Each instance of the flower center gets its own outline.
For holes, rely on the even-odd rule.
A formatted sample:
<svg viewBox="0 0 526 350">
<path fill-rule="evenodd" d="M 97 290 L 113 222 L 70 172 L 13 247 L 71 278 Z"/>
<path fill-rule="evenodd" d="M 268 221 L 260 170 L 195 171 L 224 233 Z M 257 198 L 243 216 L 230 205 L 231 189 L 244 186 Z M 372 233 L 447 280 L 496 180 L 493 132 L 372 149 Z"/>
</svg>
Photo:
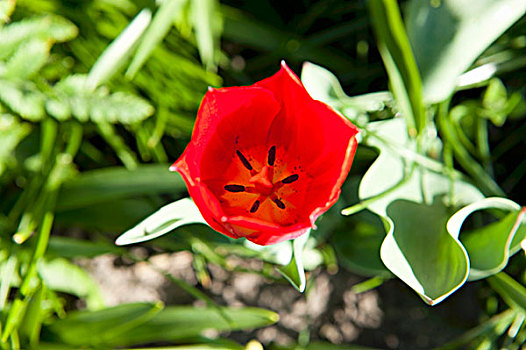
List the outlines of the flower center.
<svg viewBox="0 0 526 350">
<path fill-rule="evenodd" d="M 274 176 L 274 168 L 276 157 L 276 146 L 271 146 L 268 152 L 266 165 L 264 165 L 258 172 L 241 152 L 242 151 L 236 150 L 236 155 L 241 163 L 250 173 L 249 185 L 247 186 L 239 184 L 228 184 L 224 186 L 224 189 L 229 192 L 236 193 L 244 192 L 258 194 L 258 198 L 253 203 L 249 210 L 250 213 L 255 213 L 263 202 L 264 201 L 269 198 L 274 203 L 276 207 L 282 210 L 286 208 L 285 203 L 280 199 L 276 193 L 278 189 L 285 185 L 293 183 L 299 179 L 299 174 L 294 174 L 290 175 L 285 178 L 275 182 L 273 182 Z"/>
</svg>

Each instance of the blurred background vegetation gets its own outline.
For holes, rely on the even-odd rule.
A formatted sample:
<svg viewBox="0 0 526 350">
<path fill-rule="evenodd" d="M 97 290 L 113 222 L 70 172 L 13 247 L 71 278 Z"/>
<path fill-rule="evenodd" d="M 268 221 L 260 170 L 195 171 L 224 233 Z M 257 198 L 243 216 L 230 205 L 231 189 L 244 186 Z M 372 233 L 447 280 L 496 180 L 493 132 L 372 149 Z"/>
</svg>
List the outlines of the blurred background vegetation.
<svg viewBox="0 0 526 350">
<path fill-rule="evenodd" d="M 383 265 L 378 252 L 386 233 L 383 221 L 369 211 L 349 210 L 358 214 L 343 217 L 339 211 L 362 200 L 357 185 L 382 151 L 372 143 L 360 145 L 339 203 L 319 220 L 319 229 L 308 239 L 304 254 L 308 290 L 301 295 L 275 270 L 290 260 L 291 246 L 263 249 L 228 239 L 201 225 L 178 228 L 174 233 L 129 249 L 112 244 L 117 236 L 168 202 L 188 196 L 180 176 L 166 171 L 188 143 L 199 103 L 208 86 L 246 85 L 276 73 L 283 58 L 299 76 L 305 61 L 325 68 L 337 77 L 342 88 L 331 80 L 334 106 L 366 131 L 370 123 L 389 120 L 401 112 L 420 134 L 422 120 L 433 126 L 426 155 L 462 172 L 484 195 L 505 197 L 523 206 L 526 195 L 526 101 L 526 25 L 524 1 L 504 1 L 516 14 L 503 20 L 484 15 L 499 1 L 457 2 L 458 23 L 443 15 L 428 25 L 445 30 L 444 42 L 426 37 L 416 14 L 424 8 L 447 6 L 448 1 L 234 0 L 0 0 L 0 343 L 3 349 L 97 349 L 121 347 L 211 349 L 352 349 L 373 348 L 520 349 L 526 340 L 526 260 L 523 251 L 508 259 L 504 275 L 471 282 L 437 307 L 427 306 Z M 399 5 L 413 50 L 397 52 L 405 31 L 392 32 Z M 482 215 L 469 218 L 468 226 L 476 228 L 489 219 Z M 423 92 L 415 85 L 415 58 L 422 77 Z M 471 18 L 482 18 L 477 31 L 463 26 Z M 404 85 L 401 89 L 394 80 L 396 68 Z M 457 74 L 447 69 L 459 66 Z"/>
</svg>

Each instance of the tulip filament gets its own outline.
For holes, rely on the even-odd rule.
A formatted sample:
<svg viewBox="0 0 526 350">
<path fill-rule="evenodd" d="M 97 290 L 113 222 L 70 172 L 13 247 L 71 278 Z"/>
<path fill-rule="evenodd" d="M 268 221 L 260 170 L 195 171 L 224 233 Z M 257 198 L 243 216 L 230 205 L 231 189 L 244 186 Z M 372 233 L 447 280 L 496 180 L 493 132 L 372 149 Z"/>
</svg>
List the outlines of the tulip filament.
<svg viewBox="0 0 526 350">
<path fill-rule="evenodd" d="M 286 208 L 285 203 L 276 195 L 276 191 L 284 185 L 290 184 L 297 181 L 299 178 L 299 174 L 292 174 L 277 182 L 273 182 L 273 177 L 274 171 L 272 167 L 275 165 L 276 157 L 276 146 L 274 145 L 269 148 L 267 159 L 268 167 L 266 164 L 260 171 L 256 171 L 241 151 L 236 150 L 236 154 L 242 164 L 251 173 L 250 184 L 253 186 L 247 186 L 236 184 L 229 184 L 224 186 L 225 191 L 233 193 L 237 193 L 244 192 L 254 194 L 259 194 L 259 198 L 254 202 L 249 210 L 250 213 L 255 213 L 259 208 L 263 201 L 269 198 L 278 208 L 282 210 Z"/>
</svg>

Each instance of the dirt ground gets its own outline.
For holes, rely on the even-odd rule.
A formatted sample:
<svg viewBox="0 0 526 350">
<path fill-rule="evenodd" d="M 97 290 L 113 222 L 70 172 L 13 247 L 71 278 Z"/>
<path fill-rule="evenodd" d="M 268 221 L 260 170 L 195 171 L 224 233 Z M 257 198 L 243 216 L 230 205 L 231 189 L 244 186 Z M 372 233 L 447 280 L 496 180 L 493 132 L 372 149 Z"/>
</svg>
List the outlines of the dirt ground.
<svg viewBox="0 0 526 350">
<path fill-rule="evenodd" d="M 395 279 L 384 282 L 379 288 L 358 294 L 352 292 L 350 287 L 365 279 L 342 269 L 332 276 L 323 270 L 312 271 L 309 275 L 307 293 L 301 294 L 287 283 L 278 283 L 253 273 L 231 273 L 215 265 L 208 265 L 211 278 L 208 288 L 199 287 L 221 305 L 236 306 L 258 306 L 278 312 L 281 320 L 275 325 L 249 332 L 236 332 L 226 335 L 244 344 L 252 339 L 257 339 L 264 345 L 275 343 L 283 345 L 294 343 L 300 337 L 331 342 L 337 344 L 349 344 L 374 347 L 384 349 L 431 349 L 452 340 L 477 324 L 479 315 L 475 286 L 469 284 L 442 303 L 434 307 L 429 307 L 413 292 L 401 282 Z M 186 304 L 203 305 L 203 301 L 195 300 L 168 280 L 154 268 L 160 268 L 196 286 L 197 281 L 192 268 L 192 254 L 185 251 L 171 254 L 162 254 L 150 257 L 150 263 L 127 263 L 112 255 L 106 255 L 95 258 L 77 261 L 98 281 L 108 305 L 137 301 L 152 301 L 161 300 L 167 304 Z M 260 261 L 242 260 L 233 262 L 255 269 L 259 268 Z"/>
</svg>

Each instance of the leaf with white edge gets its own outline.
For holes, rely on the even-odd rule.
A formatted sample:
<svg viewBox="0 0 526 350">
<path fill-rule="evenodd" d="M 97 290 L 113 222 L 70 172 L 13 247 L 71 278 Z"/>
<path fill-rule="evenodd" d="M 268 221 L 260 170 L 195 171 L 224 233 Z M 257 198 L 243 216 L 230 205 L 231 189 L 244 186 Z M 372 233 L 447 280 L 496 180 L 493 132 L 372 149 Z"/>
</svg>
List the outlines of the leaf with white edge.
<svg viewBox="0 0 526 350">
<path fill-rule="evenodd" d="M 431 1 L 412 0 L 408 2 L 406 19 L 409 39 L 422 77 L 423 93 L 426 102 L 440 102 L 453 93 L 457 79 L 489 45 L 505 32 L 513 23 L 523 16 L 526 11 L 526 2 L 522 0 L 440 0 L 438 7 Z"/>
<path fill-rule="evenodd" d="M 318 65 L 309 62 L 305 62 L 302 67 L 301 76 L 301 80 L 309 94 L 310 94 L 312 98 L 323 102 L 333 106 L 341 104 L 341 100 L 349 98 L 343 90 L 336 76 L 328 70 Z"/>
<path fill-rule="evenodd" d="M 190 224 L 199 223 L 206 224 L 197 207 L 193 201 L 189 198 L 185 198 L 169 204 L 163 207 L 153 214 L 131 229 L 119 236 L 115 242 L 116 245 L 127 245 L 147 241 L 161 236 L 168 233 L 181 226 Z"/>
<path fill-rule="evenodd" d="M 310 229 L 309 232 L 304 234 L 297 238 L 292 241 L 293 253 L 290 261 L 287 265 L 280 268 L 278 270 L 298 291 L 302 293 L 305 291 L 306 283 L 305 273 L 303 265 L 303 254 L 304 248 L 310 234 Z"/>
<path fill-rule="evenodd" d="M 470 260 L 471 265 L 469 279 L 474 280 L 480 279 L 496 273 L 503 269 L 507 265 L 510 254 L 511 245 L 524 214 L 524 210 L 520 210 L 520 206 L 514 202 L 505 198 L 491 197 L 473 203 L 457 211 L 448 221 L 447 226 L 448 232 L 452 235 L 459 236 L 462 226 L 467 217 L 476 211 L 487 209 L 498 209 L 507 211 L 510 213 L 500 220 L 482 227 L 462 234 L 461 241 L 467 250 Z"/>
<path fill-rule="evenodd" d="M 377 112 L 385 109 L 387 105 L 392 105 L 393 101 L 392 93 L 385 91 L 372 93 L 351 97 L 346 95 L 337 78 L 334 74 L 325 68 L 310 62 L 305 62 L 302 67 L 301 80 L 307 90 L 313 99 L 321 101 L 339 110 L 346 116 L 354 121 L 357 115 L 362 115 L 365 119 L 364 123 L 368 121 L 368 117 L 364 112 Z"/>
<path fill-rule="evenodd" d="M 243 243 L 244 246 L 252 251 L 257 252 L 259 258 L 265 261 L 273 263 L 273 264 L 286 265 L 290 262 L 293 256 L 293 248 L 289 241 L 284 241 L 276 244 L 264 246 L 258 245 L 246 239 Z"/>
<path fill-rule="evenodd" d="M 359 196 L 365 206 L 383 219 L 388 233 L 382 244 L 380 254 L 383 262 L 389 270 L 416 291 L 429 305 L 435 305 L 459 288 L 467 280 L 469 269 L 469 260 L 464 248 L 456 236 L 449 234 L 446 229 L 446 222 L 449 216 L 447 205 L 456 207 L 474 202 L 483 198 L 482 194 L 473 186 L 457 178 L 452 179 L 437 170 L 441 168 L 431 160 L 419 158 L 413 154 L 416 144 L 407 137 L 407 128 L 403 119 L 393 119 L 385 121 L 371 123 L 365 143 L 380 150 L 379 156 L 363 177 L 359 187 Z"/>
<path fill-rule="evenodd" d="M 447 207 L 442 203 L 441 198 L 437 197 L 431 206 L 420 203 L 404 200 L 395 200 L 388 206 L 386 219 L 390 228 L 381 248 L 381 259 L 390 270 L 418 293 L 430 305 L 436 305 L 464 284 L 468 277 L 469 267 L 469 260 L 465 250 L 456 237 L 448 234 L 445 226 L 448 214 Z"/>
</svg>

